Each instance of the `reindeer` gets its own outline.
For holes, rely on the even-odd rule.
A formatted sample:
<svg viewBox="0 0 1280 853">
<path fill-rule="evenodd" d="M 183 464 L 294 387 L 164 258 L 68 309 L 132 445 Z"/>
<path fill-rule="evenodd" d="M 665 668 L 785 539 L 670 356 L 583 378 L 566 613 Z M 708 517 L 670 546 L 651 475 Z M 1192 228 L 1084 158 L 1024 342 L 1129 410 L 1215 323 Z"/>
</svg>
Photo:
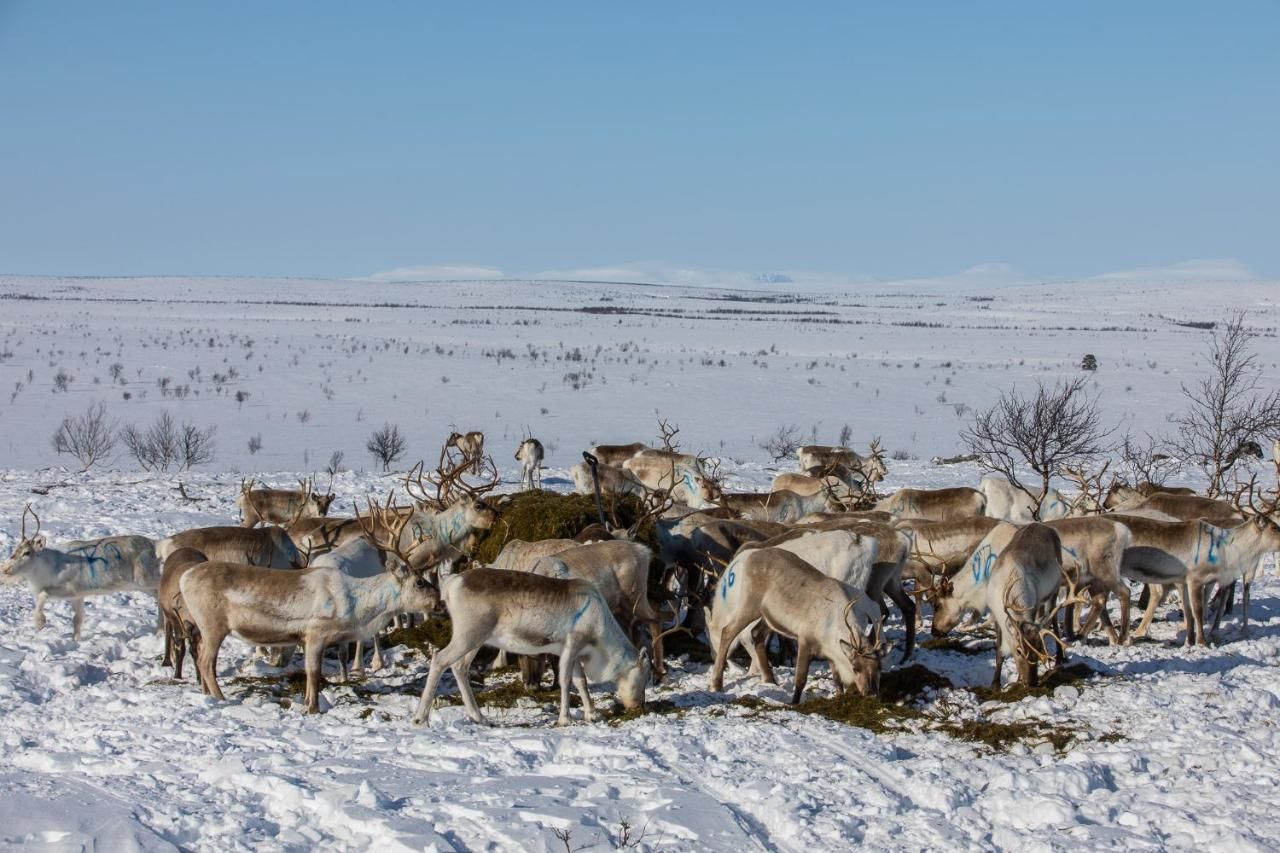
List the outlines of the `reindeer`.
<svg viewBox="0 0 1280 853">
<path fill-rule="evenodd" d="M 373 578 L 353 578 L 332 567 L 289 572 L 225 562 L 206 562 L 188 569 L 178 582 L 183 602 L 201 638 L 196 661 L 204 691 L 218 700 L 225 699 L 215 677 L 218 651 L 229 633 L 249 643 L 272 646 L 304 645 L 306 666 L 306 713 L 318 713 L 322 657 L 326 645 L 369 637 L 384 628 L 396 614 L 409 611 L 432 611 L 439 605 L 439 592 L 425 576 L 398 566 Z"/>
<path fill-rule="evenodd" d="M 1130 590 L 1120 575 L 1124 553 L 1133 544 L 1132 535 L 1125 525 L 1111 518 L 1094 516 L 1053 520 L 1045 523 L 1060 536 L 1063 568 L 1078 588 L 1087 590 L 1093 601 L 1092 609 L 1081 630 L 1081 637 L 1087 637 L 1095 621 L 1100 619 L 1107 631 L 1110 645 L 1127 645 L 1129 641 Z M 1115 594 L 1120 604 L 1120 630 L 1116 631 L 1106 613 L 1106 603 L 1109 594 Z M 1075 607 L 1068 605 L 1067 611 L 1070 615 Z"/>
<path fill-rule="evenodd" d="M 981 491 L 967 487 L 957 487 L 931 490 L 904 488 L 877 502 L 874 509 L 892 513 L 898 517 L 937 521 L 945 521 L 982 516 L 986 509 L 986 497 Z"/>
<path fill-rule="evenodd" d="M 865 589 L 866 593 L 880 607 L 882 617 L 888 617 L 888 608 L 883 599 L 887 595 L 899 608 L 905 627 L 905 641 L 900 663 L 907 661 L 914 651 L 917 607 L 913 599 L 905 591 L 902 584 L 903 568 L 913 549 L 911 532 L 897 529 L 887 524 L 853 518 L 822 521 L 806 526 L 811 530 L 848 530 L 876 540 L 876 556 Z"/>
<path fill-rule="evenodd" d="M 191 568 L 207 561 L 205 554 L 190 548 L 181 548 L 171 553 L 164 563 L 157 596 L 164 624 L 165 638 L 164 664 L 173 668 L 175 680 L 182 680 L 182 669 L 188 646 L 194 659 L 198 654 L 199 636 L 183 602 L 179 585 L 181 577 Z"/>
<path fill-rule="evenodd" d="M 711 519 L 695 528 L 689 537 L 690 549 L 695 556 L 693 568 L 701 578 L 717 580 L 724 568 L 744 544 L 751 542 L 761 542 L 787 532 L 787 526 L 771 522 L 757 521 L 753 522 L 728 519 Z M 693 585 L 696 591 L 704 590 L 705 584 L 698 582 Z"/>
<path fill-rule="evenodd" d="M 800 495 L 809 496 L 822 492 L 827 494 L 837 502 L 845 506 L 856 506 L 864 495 L 862 480 L 857 479 L 844 465 L 834 465 L 829 467 L 811 469 L 811 473 L 782 472 L 776 475 L 770 487 L 772 492 L 789 491 Z"/>
<path fill-rule="evenodd" d="M 480 474 L 483 468 L 484 446 L 485 437 L 482 431 L 469 431 L 464 434 L 453 430 L 444 444 L 445 450 L 455 448 L 469 465 L 473 474 Z"/>
<path fill-rule="evenodd" d="M 971 571 L 962 570 L 953 580 L 941 580 L 931 595 L 934 605 L 933 634 L 942 637 L 955 627 L 966 612 L 977 610 L 991 613 L 996 632 L 996 649 L 993 688 L 1000 688 L 1003 660 L 1011 655 L 1016 663 L 1020 682 L 1032 687 L 1038 684 L 1037 662 L 1048 659 L 1045 636 L 1055 637 L 1059 662 L 1065 656 L 1065 646 L 1048 628 L 1057 612 L 1056 607 L 1047 615 L 1036 615 L 1041 608 L 1052 605 L 1065 576 L 1062 565 L 1061 541 L 1056 531 L 1044 524 L 1032 523 L 1020 528 L 1001 526 L 992 531 L 971 560 Z M 1066 602 L 1079 602 L 1071 586 Z"/>
<path fill-rule="evenodd" d="M 651 491 L 630 471 L 623 468 L 601 462 L 595 467 L 598 473 L 600 490 L 604 494 L 645 496 Z M 574 493 L 586 495 L 594 494 L 594 482 L 591 465 L 586 461 L 577 463 L 570 467 L 569 472 L 574 485 Z"/>
<path fill-rule="evenodd" d="M 931 586 L 935 575 L 951 576 L 962 568 L 990 531 L 1004 522 L 985 516 L 974 516 L 945 521 L 930 521 L 918 519 L 905 519 L 894 523 L 895 528 L 910 532 L 912 550 L 903 567 L 903 576 L 914 580 L 917 595 Z"/>
<path fill-rule="evenodd" d="M 647 651 L 638 653 L 614 618 L 600 592 L 587 581 L 484 568 L 477 568 L 445 577 L 439 591 L 453 622 L 450 644 L 433 654 L 428 678 L 412 722 L 418 725 L 427 723 L 442 671 L 451 669 L 469 717 L 478 724 L 485 721 L 468 681 L 470 666 L 481 646 L 487 645 L 516 654 L 531 655 L 558 654 L 561 694 L 559 725 L 570 725 L 569 694 L 571 682 L 578 688 L 587 722 L 595 718 L 586 680 L 616 682 L 619 697 L 626 709 L 642 707 L 651 669 Z"/>
<path fill-rule="evenodd" d="M 532 490 L 540 485 L 541 472 L 544 456 L 544 449 L 542 443 L 536 438 L 530 437 L 523 440 L 515 453 L 514 458 L 521 463 L 521 486 L 523 490 Z"/>
<path fill-rule="evenodd" d="M 864 457 L 847 447 L 816 445 L 807 445 L 797 448 L 797 457 L 802 471 L 810 472 L 815 468 L 825 468 L 840 465 L 861 475 L 864 488 L 871 489 L 886 476 L 887 472 L 878 436 L 870 444 L 868 455 Z"/>
<path fill-rule="evenodd" d="M 1018 524 L 1024 524 L 1034 520 L 1037 507 L 1039 508 L 1039 521 L 1045 521 L 1067 517 L 1071 509 L 1071 503 L 1056 489 L 1052 487 L 1038 500 L 1014 486 L 1005 477 L 987 476 L 982 479 L 979 489 L 986 498 L 985 512 L 988 516 Z"/>
<path fill-rule="evenodd" d="M 314 494 L 314 480 L 299 480 L 299 490 L 254 489 L 254 480 L 242 481 L 240 493 L 235 501 L 241 512 L 241 526 L 251 528 L 267 523 L 287 526 L 301 519 L 324 518 L 336 497 L 332 492 L 321 495 Z"/>
<path fill-rule="evenodd" d="M 310 559 L 361 538 L 365 535 L 360 518 L 323 517 L 300 519 L 286 527 L 286 531 L 298 551 Z"/>
<path fill-rule="evenodd" d="M 1157 494 L 1165 494 L 1183 496 L 1196 496 L 1195 490 L 1187 487 L 1173 487 L 1142 480 L 1132 487 L 1123 481 L 1117 480 L 1110 485 L 1102 502 L 1103 508 L 1120 512 L 1139 505 L 1146 499 Z"/>
<path fill-rule="evenodd" d="M 19 543 L 10 557 L 0 568 L 0 577 L 9 582 L 25 581 L 35 595 L 34 628 L 39 631 L 45 624 L 44 606 L 49 598 L 73 600 L 73 638 L 79 642 L 84 616 L 84 597 L 122 591 L 144 591 L 155 594 L 160 582 L 161 567 L 153 540 L 139 536 L 115 536 L 92 540 L 69 541 L 61 550 L 46 546 L 45 536 L 40 535 L 40 519 L 28 504 L 23 513 Z M 36 522 L 36 530 L 31 536 L 27 535 L 26 518 L 29 513 Z"/>
<path fill-rule="evenodd" d="M 421 461 L 405 477 L 405 490 L 417 503 L 417 509 L 412 511 L 401 535 L 400 547 L 407 552 L 429 539 L 441 544 L 458 548 L 467 553 L 472 549 L 467 545 L 479 531 L 490 529 L 497 520 L 497 510 L 483 497 L 500 483 L 499 475 L 491 458 L 486 457 L 481 461 L 489 475 L 484 483 L 470 486 L 463 478 L 464 471 L 473 465 L 470 459 L 453 460 L 448 454 L 449 446 L 442 449 L 439 465 L 433 473 L 424 475 Z M 435 486 L 435 495 L 428 494 L 427 483 Z"/>
<path fill-rule="evenodd" d="M 532 573 L 552 577 L 581 579 L 591 583 L 600 591 L 613 614 L 633 642 L 636 625 L 647 625 L 650 633 L 654 676 L 660 682 L 665 675 L 665 671 L 659 618 L 648 598 L 649 567 L 653 555 L 649 548 L 630 541 L 606 541 L 582 545 L 542 557 L 529 569 Z"/>
<path fill-rule="evenodd" d="M 752 634 L 751 656 L 765 683 L 776 683 L 765 652 L 765 639 L 769 630 L 795 640 L 798 646 L 793 704 L 800 703 L 812 656 L 826 657 L 840 686 L 868 696 L 878 693 L 881 659 L 888 649 L 883 643 L 878 611 L 863 594 L 825 575 L 794 554 L 779 548 L 752 549 L 733 559 L 719 581 L 713 607 L 703 610 L 715 659 L 710 680 L 711 691 L 723 691 L 723 675 L 732 642 L 747 628 L 758 623 Z"/>
<path fill-rule="evenodd" d="M 1209 582 L 1224 584 L 1241 577 L 1254 568 L 1264 552 L 1280 550 L 1280 531 L 1268 516 L 1260 515 L 1241 525 L 1229 528 L 1216 525 L 1203 519 L 1181 522 L 1164 522 L 1131 515 L 1108 516 L 1130 529 L 1132 544 L 1124 553 L 1121 572 L 1124 577 L 1147 584 L 1179 585 L 1183 591 L 1186 645 L 1205 644 L 1203 613 L 1203 594 Z M 1134 636 L 1145 636 L 1160 597 L 1154 595 L 1149 599 L 1147 611 Z"/>
<path fill-rule="evenodd" d="M 621 467 L 632 474 L 649 489 L 670 492 L 677 484 L 686 481 L 686 475 L 704 476 L 702 460 L 695 455 L 663 450 L 644 449 L 622 462 Z"/>
<path fill-rule="evenodd" d="M 825 491 L 806 496 L 788 491 L 776 491 L 767 493 L 730 493 L 716 492 L 711 501 L 703 502 L 702 494 L 697 495 L 697 503 L 689 503 L 693 508 L 702 509 L 717 506 L 729 509 L 745 520 L 756 521 L 767 521 L 784 524 L 793 523 L 812 513 L 829 511 L 835 508 L 835 503 L 829 494 Z"/>
<path fill-rule="evenodd" d="M 222 561 L 274 568 L 297 568 L 303 565 L 303 560 L 293 542 L 283 528 L 273 526 L 257 528 L 214 526 L 183 531 L 160 541 L 155 550 L 160 560 L 165 560 L 179 548 L 191 548 L 204 554 L 212 561 Z"/>
<path fill-rule="evenodd" d="M 653 449 L 640 441 L 624 445 L 617 445 L 603 444 L 594 446 L 587 451 L 597 458 L 602 465 L 620 466 L 626 460 L 634 456 L 641 451 Z"/>
</svg>

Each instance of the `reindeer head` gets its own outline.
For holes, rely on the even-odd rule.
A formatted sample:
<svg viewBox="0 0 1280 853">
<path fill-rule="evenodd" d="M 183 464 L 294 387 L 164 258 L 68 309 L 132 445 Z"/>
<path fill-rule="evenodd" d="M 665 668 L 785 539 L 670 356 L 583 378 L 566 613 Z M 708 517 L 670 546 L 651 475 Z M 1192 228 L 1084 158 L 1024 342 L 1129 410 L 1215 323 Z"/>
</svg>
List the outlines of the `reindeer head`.
<svg viewBox="0 0 1280 853">
<path fill-rule="evenodd" d="M 644 707 L 646 689 L 652 677 L 652 665 L 649 651 L 646 647 L 637 656 L 636 663 L 621 672 L 616 679 L 617 695 L 626 710 L 632 710 Z"/>
<path fill-rule="evenodd" d="M 934 636 L 939 637 L 944 636 L 957 626 L 965 614 L 965 610 L 955 598 L 953 582 L 943 575 L 935 574 L 932 586 L 923 593 L 925 600 L 929 602 L 934 610 L 931 629 Z"/>
<path fill-rule="evenodd" d="M 28 503 L 24 510 L 21 522 L 20 540 L 12 555 L 0 567 L 0 576 L 9 579 L 15 579 L 26 571 L 30 562 L 43 554 L 46 543 L 45 538 L 39 533 L 40 527 L 40 520 Z M 28 537 L 26 522 L 28 514 L 35 520 L 36 528 Z"/>
<path fill-rule="evenodd" d="M 862 632 L 855 627 L 850 618 L 856 599 L 846 605 L 843 616 L 848 632 L 848 639 L 840 639 L 840 645 L 849 667 L 848 679 L 852 682 L 844 686 L 854 689 L 862 696 L 873 696 L 878 694 L 882 660 L 890 648 L 883 640 L 882 625 L 884 620 L 878 620 Z"/>
<path fill-rule="evenodd" d="M 412 612 L 431 613 L 439 607 L 441 599 L 438 587 L 431 580 L 426 572 L 411 568 L 393 554 L 388 560 L 388 570 L 401 588 L 402 604 L 403 609 Z"/>
</svg>

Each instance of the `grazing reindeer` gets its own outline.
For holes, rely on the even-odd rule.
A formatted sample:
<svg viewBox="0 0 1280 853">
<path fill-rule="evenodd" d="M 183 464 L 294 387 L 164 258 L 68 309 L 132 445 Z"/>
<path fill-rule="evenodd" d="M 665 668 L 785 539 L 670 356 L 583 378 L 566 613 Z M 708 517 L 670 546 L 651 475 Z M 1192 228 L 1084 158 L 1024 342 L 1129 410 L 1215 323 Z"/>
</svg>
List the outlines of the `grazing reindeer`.
<svg viewBox="0 0 1280 853">
<path fill-rule="evenodd" d="M 540 474 L 544 457 L 544 449 L 542 444 L 538 439 L 530 437 L 525 439 L 519 446 L 513 458 L 521 463 L 521 486 L 523 490 L 534 490 L 540 483 Z"/>
<path fill-rule="evenodd" d="M 241 527 L 252 528 L 265 523 L 288 526 L 302 519 L 324 518 L 336 497 L 332 492 L 321 495 L 314 494 L 314 480 L 299 481 L 300 490 L 253 489 L 254 481 L 241 482 L 241 492 L 235 501 L 241 512 Z"/>
<path fill-rule="evenodd" d="M 1103 500 L 1103 509 L 1122 512 L 1140 505 L 1144 500 L 1157 494 L 1166 494 L 1182 496 L 1196 496 L 1195 490 L 1190 488 L 1166 486 L 1145 481 L 1138 482 L 1134 487 L 1118 480 L 1110 485 Z"/>
<path fill-rule="evenodd" d="M 545 577 L 527 573 L 479 568 L 451 575 L 442 581 L 441 594 L 453 623 L 450 643 L 433 655 L 429 675 L 413 720 L 415 724 L 426 724 L 443 670 L 451 669 L 471 720 L 483 724 L 484 718 L 470 686 L 469 668 L 478 650 L 485 645 L 521 655 L 555 654 L 560 656 L 559 675 L 561 690 L 559 725 L 570 725 L 569 704 L 570 683 L 578 688 L 587 722 L 595 718 L 586 680 L 616 682 L 619 697 L 627 709 L 642 707 L 651 667 L 647 652 L 638 653 L 610 612 L 602 594 L 588 581 Z"/>
<path fill-rule="evenodd" d="M 364 536 L 360 518 L 321 517 L 300 519 L 286 527 L 287 533 L 299 552 L 313 558 Z"/>
<path fill-rule="evenodd" d="M 35 595 L 34 626 L 38 631 L 45 626 L 44 606 L 48 598 L 73 600 L 73 638 L 80 641 L 84 614 L 83 600 L 86 596 L 133 590 L 155 593 L 160 583 L 161 567 L 153 540 L 139 536 L 116 536 L 93 540 L 70 541 L 61 550 L 46 546 L 45 537 L 40 535 L 40 520 L 29 505 L 23 512 L 20 540 L 12 555 L 0 568 L 0 577 L 10 582 L 25 581 Z M 28 538 L 26 529 L 26 517 L 28 513 L 35 519 L 36 531 Z"/>
<path fill-rule="evenodd" d="M 272 568 L 296 568 L 302 565 L 302 558 L 286 531 L 280 527 L 249 528 L 226 526 L 193 528 L 176 534 L 158 542 L 155 552 L 162 561 L 180 548 L 191 548 L 204 554 L 212 561 L 232 562 Z"/>
<path fill-rule="evenodd" d="M 913 518 L 932 521 L 947 521 L 982 516 L 986 509 L 986 496 L 978 490 L 966 487 L 957 487 L 931 490 L 904 488 L 881 500 L 875 504 L 875 509 L 892 513 L 901 518 Z"/>
<path fill-rule="evenodd" d="M 796 640 L 798 646 L 793 704 L 800 703 L 812 656 L 826 657 L 841 688 L 854 689 L 861 695 L 875 695 L 878 691 L 881 659 L 885 653 L 878 612 L 860 592 L 828 577 L 792 553 L 778 549 L 754 549 L 733 559 L 719 581 L 713 607 L 703 610 L 715 658 L 709 686 L 712 691 L 722 692 L 724 671 L 732 642 L 753 623 L 759 623 L 752 633 L 751 656 L 765 683 L 776 683 L 764 650 L 768 630 Z"/>
<path fill-rule="evenodd" d="M 482 470 L 484 451 L 484 434 L 480 431 L 470 431 L 465 433 L 460 433 L 455 430 L 451 432 L 445 444 L 445 449 L 453 448 L 459 451 L 465 461 L 469 463 L 472 474 L 480 474 Z"/>
<path fill-rule="evenodd" d="M 1088 590 L 1093 602 L 1092 610 L 1081 630 L 1081 636 L 1087 637 L 1095 621 L 1101 619 L 1112 645 L 1127 645 L 1129 641 L 1130 589 L 1120 575 L 1124 553 L 1133 544 L 1132 535 L 1125 525 L 1112 518 L 1092 516 L 1054 520 L 1046 523 L 1060 536 L 1063 567 L 1076 586 Z M 1120 627 L 1117 633 L 1106 613 L 1106 604 L 1109 594 L 1115 594 L 1120 604 Z M 1068 613 L 1072 613 L 1073 607 L 1068 606 Z"/>
<path fill-rule="evenodd" d="M 174 669 L 174 678 L 180 680 L 188 646 L 194 659 L 198 654 L 199 637 L 194 624 L 186 610 L 180 591 L 180 579 L 192 567 L 208 561 L 204 554 L 191 548 L 179 548 L 165 560 L 157 596 L 164 623 L 165 637 L 164 663 Z"/>
<path fill-rule="evenodd" d="M 677 484 L 686 480 L 686 472 L 696 476 L 704 476 L 703 460 L 695 455 L 656 449 L 643 449 L 633 456 L 623 461 L 620 466 L 631 473 L 649 489 L 670 492 Z"/>
<path fill-rule="evenodd" d="M 993 687 L 1000 688 L 1003 660 L 1011 656 L 1016 662 L 1020 682 L 1032 686 L 1038 685 L 1037 661 L 1045 657 L 1046 624 L 1056 610 L 1047 617 L 1035 617 L 1038 610 L 1053 603 L 1064 577 L 1060 538 L 1053 529 L 1044 524 L 1032 523 L 1020 528 L 1005 524 L 993 530 L 972 557 L 970 570 L 963 570 L 952 580 L 940 580 L 930 594 L 935 610 L 932 630 L 935 636 L 943 636 L 955 627 L 966 612 L 977 610 L 990 613 L 996 630 L 996 651 Z M 1059 658 L 1064 654 L 1064 645 L 1059 641 L 1057 647 Z"/>
<path fill-rule="evenodd" d="M 217 654 L 228 633 L 250 643 L 273 646 L 304 645 L 306 666 L 306 713 L 319 713 L 319 684 L 323 652 L 327 645 L 365 638 L 383 629 L 397 613 L 434 610 L 440 601 L 438 591 L 425 576 L 399 567 L 370 578 L 353 578 L 332 567 L 289 572 L 223 562 L 207 562 L 189 569 L 178 582 L 183 602 L 201 637 L 197 661 L 204 691 L 216 699 L 224 699 L 216 679 Z"/>
<path fill-rule="evenodd" d="M 649 569 L 652 553 L 649 548 L 633 542 L 616 540 L 581 545 L 540 558 L 529 570 L 534 574 L 565 579 L 578 579 L 590 582 L 600 591 L 614 616 L 634 643 L 636 626 L 647 625 L 650 633 L 654 674 L 659 682 L 665 675 L 665 671 L 659 618 L 648 598 Z"/>
<path fill-rule="evenodd" d="M 893 524 L 898 528 L 911 534 L 912 550 L 903 568 L 903 577 L 915 580 L 917 593 L 931 586 L 935 575 L 949 576 L 960 570 L 992 529 L 1001 524 L 999 520 L 984 516 L 976 516 L 947 521 L 929 521 L 917 519 L 904 519 Z"/>
<path fill-rule="evenodd" d="M 888 524 L 863 520 L 854 514 L 849 518 L 838 518 L 806 525 L 809 530 L 848 530 L 876 540 L 876 556 L 865 589 L 866 594 L 880 606 L 882 617 L 887 617 L 888 609 L 884 600 L 887 595 L 899 608 L 905 627 L 904 647 L 900 662 L 908 660 L 914 651 L 917 608 L 915 602 L 905 591 L 902 582 L 904 565 L 913 552 L 912 538 L 909 531 L 896 529 Z"/>
</svg>

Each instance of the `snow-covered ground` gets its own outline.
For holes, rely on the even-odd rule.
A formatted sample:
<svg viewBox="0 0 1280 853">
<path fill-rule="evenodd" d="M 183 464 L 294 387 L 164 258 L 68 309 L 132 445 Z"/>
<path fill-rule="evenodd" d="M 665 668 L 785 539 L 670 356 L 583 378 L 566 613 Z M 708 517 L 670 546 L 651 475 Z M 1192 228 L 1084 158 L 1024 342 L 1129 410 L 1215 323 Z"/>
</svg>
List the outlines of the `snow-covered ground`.
<svg viewBox="0 0 1280 853">
<path fill-rule="evenodd" d="M 308 718 L 245 678 L 272 674 L 234 640 L 224 645 L 221 673 L 230 701 L 215 704 L 160 666 L 152 598 L 118 594 L 89 600 L 83 642 L 70 639 L 70 607 L 54 601 L 44 631 L 31 628 L 32 596 L 22 587 L 0 587 L 0 845 L 45 844 L 52 849 L 376 849 L 608 850 L 621 846 L 624 822 L 639 849 L 668 850 L 989 849 L 1275 849 L 1280 843 L 1280 728 L 1280 582 L 1271 568 L 1254 588 L 1249 637 L 1228 619 L 1220 647 L 1183 650 L 1177 612 L 1166 610 L 1152 641 L 1115 649 L 1093 642 L 1072 651 L 1100 675 L 1046 696 L 984 704 L 968 689 L 990 681 L 990 640 L 974 640 L 978 652 L 921 648 L 915 661 L 957 686 L 922 694 L 902 729 L 876 733 L 809 714 L 759 708 L 734 699 L 786 700 L 791 670 L 772 688 L 732 673 L 723 696 L 709 693 L 704 664 L 673 660 L 670 680 L 650 693 L 655 713 L 557 730 L 554 709 L 537 701 L 489 710 L 493 727 L 474 726 L 453 706 L 440 707 L 428 728 L 408 721 L 428 661 L 402 646 L 389 673 L 324 688 L 328 713 Z M 546 482 L 560 488 L 580 448 L 593 441 L 651 438 L 655 409 L 679 423 L 684 446 L 719 454 L 740 486 L 766 486 L 774 468 L 756 444 L 781 423 L 795 423 L 832 442 L 842 425 L 920 459 L 890 460 L 889 486 L 976 483 L 976 468 L 927 463 L 958 449 L 956 405 L 981 406 L 1011 382 L 1076 374 L 1084 352 L 1098 355 L 1097 389 L 1107 415 L 1153 432 L 1162 429 L 1204 346 L 1206 332 L 1175 324 L 1249 307 L 1260 359 L 1274 371 L 1280 310 L 1275 284 L 1242 283 L 1215 293 L 1206 313 L 1204 288 L 1112 281 L 976 292 L 787 295 L 578 283 L 405 284 L 234 280 L 66 280 L 0 278 L 0 390 L 0 425 L 0 556 L 12 552 L 23 505 L 32 502 L 51 541 L 128 532 L 158 537 L 186 527 L 234 520 L 233 496 L 244 472 L 286 484 L 345 449 L 349 466 L 370 467 L 361 445 L 373 425 L 398 421 L 410 436 L 410 458 L 432 457 L 450 423 L 484 429 L 509 481 L 511 452 L 526 427 L 553 448 Z M 214 470 L 181 475 L 193 504 L 175 493 L 176 477 L 130 471 L 127 459 L 82 475 L 59 469 L 47 439 L 60 417 L 102 398 L 117 419 L 145 423 L 167 406 L 177 416 L 220 429 Z M 949 723 L 1033 721 L 1070 738 L 1061 749 L 1036 736 L 996 749 L 941 732 Z M 388 486 L 380 475 L 356 470 L 337 476 L 338 512 Z M 830 692 L 825 666 L 817 665 L 812 691 Z M 51 390 L 59 368 L 73 377 L 66 392 Z M 834 312 L 807 323 L 786 312 Z M 246 440 L 261 432 L 264 449 L 251 456 Z"/>
</svg>

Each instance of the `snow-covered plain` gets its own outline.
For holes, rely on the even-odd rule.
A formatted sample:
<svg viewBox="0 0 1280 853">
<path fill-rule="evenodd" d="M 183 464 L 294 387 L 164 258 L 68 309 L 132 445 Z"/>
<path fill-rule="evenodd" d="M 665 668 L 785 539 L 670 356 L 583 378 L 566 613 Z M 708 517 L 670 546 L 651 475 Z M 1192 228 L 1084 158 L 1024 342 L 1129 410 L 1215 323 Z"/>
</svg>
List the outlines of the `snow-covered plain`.
<svg viewBox="0 0 1280 853">
<path fill-rule="evenodd" d="M 732 704 L 737 696 L 784 702 L 792 673 L 780 668 L 778 688 L 731 674 L 723 696 L 708 693 L 706 666 L 684 659 L 650 696 L 679 710 L 556 730 L 554 709 L 537 702 L 489 711 L 494 727 L 473 726 L 456 707 L 442 707 L 426 729 L 408 724 L 427 660 L 400 646 L 390 672 L 324 690 L 328 713 L 310 718 L 238 677 L 273 675 L 233 640 L 224 647 L 221 673 L 231 701 L 214 704 L 160 666 L 152 598 L 120 594 L 89 600 L 83 642 L 71 641 L 69 606 L 52 602 L 44 631 L 31 628 L 32 597 L 24 588 L 0 587 L 0 844 L 44 844 L 53 849 L 615 849 L 626 821 L 642 850 L 846 849 L 856 842 L 880 849 L 1273 849 L 1280 844 L 1280 728 L 1280 583 L 1270 569 L 1255 587 L 1248 638 L 1228 619 L 1220 646 L 1185 651 L 1175 610 L 1154 627 L 1155 641 L 1114 649 L 1093 641 L 1072 652 L 1101 675 L 1044 697 L 984 705 L 966 688 L 990 681 L 990 640 L 975 640 L 980 654 L 921 648 L 916 661 L 955 683 L 920 700 L 927 717 L 881 735 L 814 716 Z M 1101 282 L 977 291 L 788 294 L 572 283 L 401 284 L 198 280 L 63 280 L 4 278 L 0 292 L 0 389 L 24 388 L 0 400 L 0 555 L 14 548 L 22 506 L 31 501 L 52 541 L 127 532 L 155 536 L 236 518 L 232 499 L 245 472 L 282 484 L 323 465 L 336 448 L 357 468 L 371 464 L 360 448 L 372 425 L 398 421 L 410 436 L 410 457 L 432 456 L 449 424 L 483 428 L 504 465 L 525 427 L 553 447 L 546 483 L 564 489 L 566 468 L 588 442 L 651 437 L 655 408 L 679 423 L 684 446 L 718 454 L 741 486 L 765 486 L 774 469 L 755 444 L 781 423 L 814 424 L 827 442 L 848 422 L 860 442 L 882 433 L 886 446 L 921 458 L 890 461 L 889 486 L 976 482 L 977 469 L 926 461 L 958 450 L 956 405 L 982 406 L 1009 383 L 1074 374 L 1085 351 L 1098 355 L 1097 389 L 1108 416 L 1156 432 L 1177 405 L 1178 383 L 1193 378 L 1206 333 L 1173 322 L 1219 318 L 1232 307 L 1249 307 L 1268 372 L 1279 358 L 1275 284 L 1240 283 L 1213 293 L 1184 283 Z M 177 497 L 174 477 L 130 471 L 126 459 L 84 475 L 58 469 L 47 439 L 59 418 L 101 398 L 119 419 L 146 423 L 161 409 L 220 430 L 218 463 L 180 478 L 199 504 Z M 936 731 L 938 720 L 1040 721 L 1073 735 L 1063 750 L 1034 738 L 997 750 Z M 338 512 L 389 484 L 379 474 L 354 470 L 337 476 Z M 155 384 L 162 377 L 193 389 L 179 400 Z M 66 393 L 51 391 L 58 369 L 74 376 Z M 806 323 L 786 311 L 834 312 Z M 251 457 L 246 440 L 260 432 L 264 450 Z M 810 689 L 830 692 L 824 666 Z M 122 362 L 124 386 L 108 375 L 114 361 Z"/>
</svg>

